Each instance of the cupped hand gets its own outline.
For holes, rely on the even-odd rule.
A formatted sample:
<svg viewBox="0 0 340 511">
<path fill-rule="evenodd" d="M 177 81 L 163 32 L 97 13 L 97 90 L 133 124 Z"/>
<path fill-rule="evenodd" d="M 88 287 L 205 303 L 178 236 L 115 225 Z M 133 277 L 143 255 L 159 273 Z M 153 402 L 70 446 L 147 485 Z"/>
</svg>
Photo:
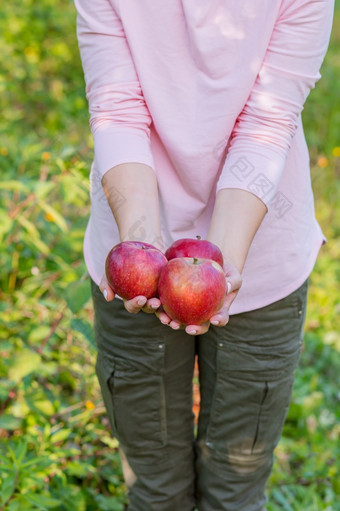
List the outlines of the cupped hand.
<svg viewBox="0 0 340 511">
<path fill-rule="evenodd" d="M 242 278 L 240 273 L 233 263 L 225 263 L 223 267 L 225 274 L 227 289 L 225 300 L 220 310 L 210 318 L 210 320 L 200 325 L 184 325 L 172 319 L 161 309 L 157 310 L 156 314 L 162 323 L 167 325 L 176 330 L 182 328 L 190 335 L 201 335 L 207 332 L 211 324 L 215 326 L 225 326 L 229 320 L 229 309 L 239 290 L 242 284 Z"/>
<path fill-rule="evenodd" d="M 128 300 L 123 300 L 124 306 L 129 313 L 136 314 L 141 311 L 148 313 L 154 313 L 159 308 L 161 304 L 159 299 L 155 297 L 148 299 L 144 296 L 140 295 Z M 115 297 L 115 293 L 110 286 L 105 275 L 103 275 L 99 287 L 105 298 L 108 302 L 112 301 Z"/>
<path fill-rule="evenodd" d="M 242 280 L 240 273 L 232 263 L 224 263 L 224 269 L 227 287 L 227 293 L 223 304 L 221 308 L 215 315 L 211 317 L 209 321 L 199 325 L 184 325 L 174 320 L 162 309 L 160 300 L 156 297 L 148 299 L 144 296 L 137 296 L 130 300 L 123 300 L 125 308 L 129 313 L 136 314 L 142 310 L 144 313 L 155 313 L 159 320 L 164 324 L 170 326 L 173 330 L 184 329 L 190 335 L 202 335 L 208 331 L 211 324 L 215 326 L 225 326 L 229 320 L 229 309 L 241 286 Z M 107 301 L 113 301 L 115 294 L 104 275 L 100 283 L 99 288 Z"/>
</svg>

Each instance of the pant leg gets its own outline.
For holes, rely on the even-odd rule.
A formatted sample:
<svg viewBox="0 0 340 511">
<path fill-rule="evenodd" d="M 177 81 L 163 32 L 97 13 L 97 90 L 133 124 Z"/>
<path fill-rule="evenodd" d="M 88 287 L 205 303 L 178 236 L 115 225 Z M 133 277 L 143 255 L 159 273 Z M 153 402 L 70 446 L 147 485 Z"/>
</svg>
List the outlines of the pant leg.
<svg viewBox="0 0 340 511">
<path fill-rule="evenodd" d="M 301 349 L 306 305 L 307 282 L 301 288 L 286 298 L 268 306 L 254 311 L 232 316 L 226 328 L 213 328 L 199 339 L 199 359 L 201 402 L 196 451 L 197 495 L 199 511 L 262 511 L 266 503 L 265 486 L 272 469 L 274 449 L 279 441 L 290 402 L 294 376 Z"/>
<path fill-rule="evenodd" d="M 120 300 L 106 302 L 97 286 L 92 282 L 92 290 L 95 314 L 95 336 L 98 347 L 96 369 L 113 434 L 119 440 L 123 472 L 128 489 L 129 511 L 191 511 L 195 508 L 194 485 L 194 429 L 192 407 L 192 383 L 195 354 L 195 339 L 182 331 L 175 331 L 163 325 L 154 315 L 141 312 L 136 315 L 128 314 Z"/>
</svg>

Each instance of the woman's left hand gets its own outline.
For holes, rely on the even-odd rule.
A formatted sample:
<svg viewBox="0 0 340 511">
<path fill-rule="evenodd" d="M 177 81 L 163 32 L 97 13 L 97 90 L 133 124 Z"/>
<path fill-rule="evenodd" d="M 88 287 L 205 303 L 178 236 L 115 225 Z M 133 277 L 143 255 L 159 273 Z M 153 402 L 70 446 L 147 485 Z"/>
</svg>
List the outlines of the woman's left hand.
<svg viewBox="0 0 340 511">
<path fill-rule="evenodd" d="M 242 278 L 240 273 L 236 267 L 231 263 L 224 263 L 224 269 L 227 286 L 227 293 L 223 305 L 219 311 L 211 317 L 209 321 L 200 325 L 184 325 L 172 319 L 162 310 L 158 310 L 156 314 L 162 323 L 167 325 L 176 330 L 181 328 L 185 328 L 185 331 L 190 335 L 202 335 L 208 331 L 211 324 L 215 326 L 225 326 L 229 320 L 229 309 L 241 286 L 242 282 Z"/>
</svg>

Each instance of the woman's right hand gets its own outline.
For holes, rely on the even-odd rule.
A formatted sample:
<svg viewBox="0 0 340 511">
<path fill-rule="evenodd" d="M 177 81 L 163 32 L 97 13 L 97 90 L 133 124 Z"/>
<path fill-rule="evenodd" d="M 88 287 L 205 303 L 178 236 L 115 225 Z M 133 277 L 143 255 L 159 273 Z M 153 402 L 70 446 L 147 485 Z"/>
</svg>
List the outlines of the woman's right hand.
<svg viewBox="0 0 340 511">
<path fill-rule="evenodd" d="M 124 306 L 129 313 L 136 314 L 142 310 L 143 312 L 148 313 L 155 313 L 159 308 L 161 304 L 160 300 L 156 297 L 148 299 L 144 296 L 140 295 L 135 297 L 130 300 L 123 300 Z M 115 297 L 115 293 L 110 286 L 104 273 L 99 286 L 100 291 L 102 292 L 104 297 L 108 302 L 112 301 Z"/>
</svg>

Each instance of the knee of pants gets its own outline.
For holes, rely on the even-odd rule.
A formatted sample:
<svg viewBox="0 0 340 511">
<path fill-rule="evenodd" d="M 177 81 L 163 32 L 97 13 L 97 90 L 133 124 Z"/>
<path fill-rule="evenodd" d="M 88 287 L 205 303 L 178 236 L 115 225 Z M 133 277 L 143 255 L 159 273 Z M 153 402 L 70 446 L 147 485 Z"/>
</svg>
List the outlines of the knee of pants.
<svg viewBox="0 0 340 511">
<path fill-rule="evenodd" d="M 257 479 L 260 473 L 270 473 L 273 461 L 273 448 L 269 449 L 264 449 L 258 448 L 255 450 L 249 448 L 246 441 L 244 446 L 240 445 L 238 447 L 234 446 L 230 449 L 225 449 L 222 453 L 220 450 L 216 450 L 210 442 L 199 441 L 197 447 L 197 464 L 198 468 L 207 465 L 212 472 L 216 472 L 220 476 L 225 477 L 226 482 L 230 477 L 239 479 L 246 478 L 250 480 L 253 478 Z"/>
<path fill-rule="evenodd" d="M 194 509 L 195 501 L 194 491 L 195 483 L 195 476 L 193 468 L 194 464 L 194 454 L 192 448 L 190 453 L 177 454 L 175 464 L 173 459 L 171 464 L 169 464 L 169 459 L 158 464 L 150 465 L 139 464 L 139 460 L 132 456 L 127 457 L 123 449 L 121 449 L 121 455 L 122 465 L 125 481 L 128 489 L 129 511 L 172 511 L 176 510 L 191 511 Z"/>
<path fill-rule="evenodd" d="M 242 510 L 253 511 L 263 511 L 266 503 L 265 487 L 272 468 L 272 457 L 270 453 L 263 454 L 247 453 L 241 451 L 227 454 L 226 458 L 222 463 L 218 458 L 212 462 L 210 458 L 212 454 L 208 447 L 201 452 L 196 465 L 198 477 L 196 483 L 196 493 L 198 508 L 201 511 L 238 511 Z M 203 459 L 208 458 L 208 463 Z"/>
</svg>

